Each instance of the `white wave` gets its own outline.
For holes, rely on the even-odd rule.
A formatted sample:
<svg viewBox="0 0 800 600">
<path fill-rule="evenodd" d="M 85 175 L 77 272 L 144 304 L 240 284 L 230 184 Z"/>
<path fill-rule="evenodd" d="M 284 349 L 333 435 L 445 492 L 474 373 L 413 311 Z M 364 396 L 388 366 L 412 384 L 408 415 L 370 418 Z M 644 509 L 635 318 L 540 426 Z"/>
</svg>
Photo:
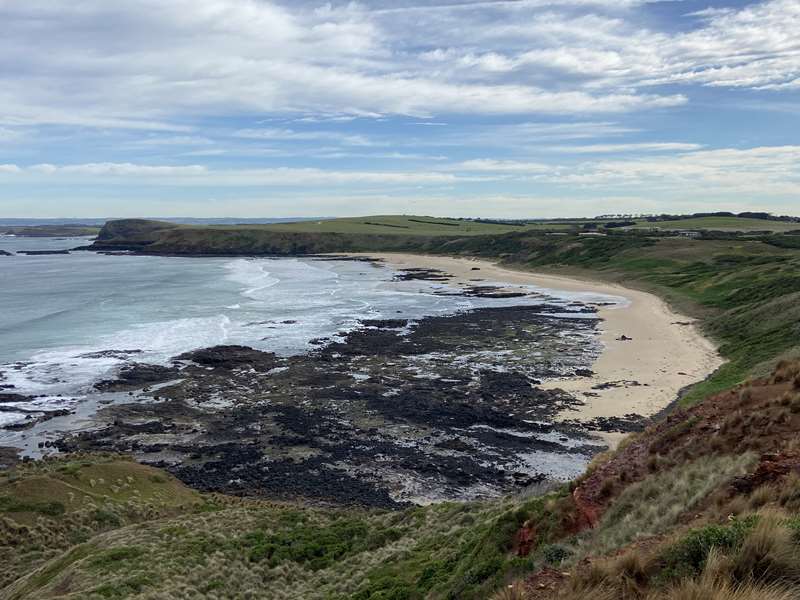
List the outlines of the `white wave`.
<svg viewBox="0 0 800 600">
<path fill-rule="evenodd" d="M 508 306 L 522 303 L 520 298 L 508 300 L 435 295 L 434 291 L 453 289 L 424 282 L 390 283 L 393 271 L 359 264 L 290 259 L 240 259 L 209 262 L 207 275 L 202 262 L 192 262 L 203 276 L 192 280 L 192 286 L 164 286 L 161 279 L 167 272 L 171 278 L 180 276 L 170 259 L 164 259 L 163 272 L 154 267 L 152 282 L 145 276 L 143 282 L 160 291 L 158 296 L 127 295 L 123 284 L 114 288 L 114 294 L 99 303 L 103 315 L 78 309 L 62 327 L 69 327 L 61 338 L 77 341 L 38 352 L 34 344 L 29 353 L 14 355 L 26 361 L 17 365 L 0 365 L 7 382 L 15 386 L 13 391 L 33 395 L 82 395 L 98 380 L 108 378 L 126 361 L 166 364 L 172 357 L 195 349 L 223 344 L 243 344 L 286 356 L 307 351 L 314 338 L 337 338 L 362 326 L 361 320 L 387 318 L 419 319 L 425 316 L 449 314 L 486 306 Z M 536 303 L 557 298 L 554 303 L 609 301 L 611 297 L 582 295 L 534 288 L 549 298 L 532 298 L 527 301 Z M 132 354 L 86 356 L 104 351 L 124 349 L 142 351 Z M 120 259 L 116 257 L 95 257 L 97 261 Z M 135 277 L 142 277 L 142 270 L 135 270 Z M 33 324 L 44 331 L 45 325 Z"/>
<path fill-rule="evenodd" d="M 242 284 L 246 286 L 241 293 L 244 296 L 253 299 L 260 299 L 260 292 L 268 289 L 280 283 L 280 279 L 273 276 L 271 272 L 266 269 L 268 262 L 265 260 L 259 260 L 237 259 L 225 265 L 228 272 L 227 279 Z"/>
<path fill-rule="evenodd" d="M 23 413 L 7 412 L 0 412 L 0 427 L 19 423 L 24 421 L 27 415 Z"/>
<path fill-rule="evenodd" d="M 33 354 L 29 360 L 19 365 L 0 368 L 5 374 L 5 382 L 12 385 L 15 392 L 30 395 L 66 393 L 84 393 L 96 382 L 108 376 L 117 368 L 128 361 L 121 356 L 96 356 L 104 350 L 126 348 L 142 351 L 131 356 L 131 360 L 164 365 L 174 356 L 190 350 L 227 343 L 230 336 L 231 321 L 225 314 L 204 318 L 188 318 L 137 325 L 109 336 L 101 336 L 93 346 L 72 346 Z"/>
</svg>

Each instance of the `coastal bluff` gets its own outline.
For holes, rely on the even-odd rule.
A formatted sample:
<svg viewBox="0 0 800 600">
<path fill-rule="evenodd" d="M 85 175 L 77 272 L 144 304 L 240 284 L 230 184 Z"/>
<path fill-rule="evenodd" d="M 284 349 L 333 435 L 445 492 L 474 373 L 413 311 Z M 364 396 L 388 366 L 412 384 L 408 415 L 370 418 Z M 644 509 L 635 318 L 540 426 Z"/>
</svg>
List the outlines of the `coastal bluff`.
<svg viewBox="0 0 800 600">
<path fill-rule="evenodd" d="M 103 227 L 94 243 L 82 249 L 101 251 L 131 251 L 139 253 L 170 255 L 285 256 L 362 251 L 417 251 L 436 248 L 444 241 L 461 236 L 398 234 L 394 232 L 382 234 L 373 233 L 318 231 L 295 231 L 279 225 L 245 225 L 195 226 L 143 219 L 111 220 Z"/>
</svg>

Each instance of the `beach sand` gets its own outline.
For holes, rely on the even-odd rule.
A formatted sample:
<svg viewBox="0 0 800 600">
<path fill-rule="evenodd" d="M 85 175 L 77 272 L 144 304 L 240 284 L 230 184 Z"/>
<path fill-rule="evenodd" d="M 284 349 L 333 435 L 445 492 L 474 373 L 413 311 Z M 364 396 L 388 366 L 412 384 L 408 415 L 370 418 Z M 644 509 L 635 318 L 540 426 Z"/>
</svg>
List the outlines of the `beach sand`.
<svg viewBox="0 0 800 600">
<path fill-rule="evenodd" d="M 439 269 L 453 275 L 450 285 L 465 283 L 483 285 L 469 280 L 478 279 L 515 285 L 528 285 L 572 292 L 590 292 L 624 297 L 629 301 L 626 307 L 599 307 L 601 339 L 605 349 L 592 367 L 595 376 L 544 381 L 542 388 L 559 388 L 571 393 L 585 403 L 578 410 L 562 413 L 559 418 L 586 421 L 598 417 L 623 416 L 632 413 L 651 417 L 675 400 L 682 388 L 704 379 L 723 363 L 714 344 L 700 333 L 692 318 L 673 312 L 668 305 L 655 295 L 612 284 L 503 268 L 487 261 L 424 255 L 385 253 L 366 253 L 360 255 L 381 259 L 394 268 L 424 268 Z M 639 386 L 623 385 L 596 390 L 597 385 L 634 380 Z M 622 436 L 606 435 L 607 441 L 613 445 Z M 619 340 L 624 335 L 631 340 Z"/>
</svg>

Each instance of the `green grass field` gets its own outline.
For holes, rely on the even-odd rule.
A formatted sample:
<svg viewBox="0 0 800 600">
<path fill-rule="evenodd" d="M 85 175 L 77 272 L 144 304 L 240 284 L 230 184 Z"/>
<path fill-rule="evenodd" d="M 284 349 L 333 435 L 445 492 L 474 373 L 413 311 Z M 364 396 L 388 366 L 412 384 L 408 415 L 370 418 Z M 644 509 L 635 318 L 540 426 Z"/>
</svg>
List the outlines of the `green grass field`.
<svg viewBox="0 0 800 600">
<path fill-rule="evenodd" d="M 800 223 L 796 223 L 736 217 L 703 217 L 695 218 L 652 222 L 639 220 L 634 228 L 670 230 L 702 230 L 700 229 L 727 231 L 765 231 L 782 232 L 794 230 L 800 230 Z"/>
<path fill-rule="evenodd" d="M 487 235 L 494 235 L 523 230 L 567 230 L 573 226 L 568 223 L 540 223 L 521 225 L 516 225 L 422 216 L 381 215 L 377 216 L 332 219 L 316 221 L 301 221 L 293 223 L 250 225 L 210 226 L 216 230 L 228 230 L 251 229 L 265 231 L 315 233 L 442 236 Z"/>
</svg>

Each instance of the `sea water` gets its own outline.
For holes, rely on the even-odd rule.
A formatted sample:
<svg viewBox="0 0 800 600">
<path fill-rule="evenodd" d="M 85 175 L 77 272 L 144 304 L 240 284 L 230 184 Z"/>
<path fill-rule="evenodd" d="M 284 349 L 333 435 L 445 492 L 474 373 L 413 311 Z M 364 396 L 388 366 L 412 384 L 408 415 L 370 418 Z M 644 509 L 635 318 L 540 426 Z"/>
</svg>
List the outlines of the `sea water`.
<svg viewBox="0 0 800 600">
<path fill-rule="evenodd" d="M 337 337 L 359 326 L 362 320 L 394 318 L 412 319 L 489 306 L 503 306 L 542 302 L 543 297 L 494 299 L 441 294 L 455 291 L 444 284 L 421 281 L 394 282 L 393 269 L 367 262 L 322 260 L 310 258 L 235 258 L 111 255 L 79 251 L 64 255 L 0 256 L 0 386 L 2 391 L 34 396 L 43 410 L 73 405 L 91 391 L 93 383 L 112 376 L 126 362 L 167 364 L 172 357 L 191 350 L 225 344 L 239 344 L 288 356 L 311 350 L 314 340 Z M 69 249 L 89 242 L 83 238 L 55 239 L 0 237 L 0 251 Z M 564 304 L 574 301 L 621 302 L 620 298 L 528 288 L 531 292 L 547 295 L 547 301 Z M 26 416 L 7 409 L 0 413 L 0 426 L 22 420 Z"/>
</svg>

